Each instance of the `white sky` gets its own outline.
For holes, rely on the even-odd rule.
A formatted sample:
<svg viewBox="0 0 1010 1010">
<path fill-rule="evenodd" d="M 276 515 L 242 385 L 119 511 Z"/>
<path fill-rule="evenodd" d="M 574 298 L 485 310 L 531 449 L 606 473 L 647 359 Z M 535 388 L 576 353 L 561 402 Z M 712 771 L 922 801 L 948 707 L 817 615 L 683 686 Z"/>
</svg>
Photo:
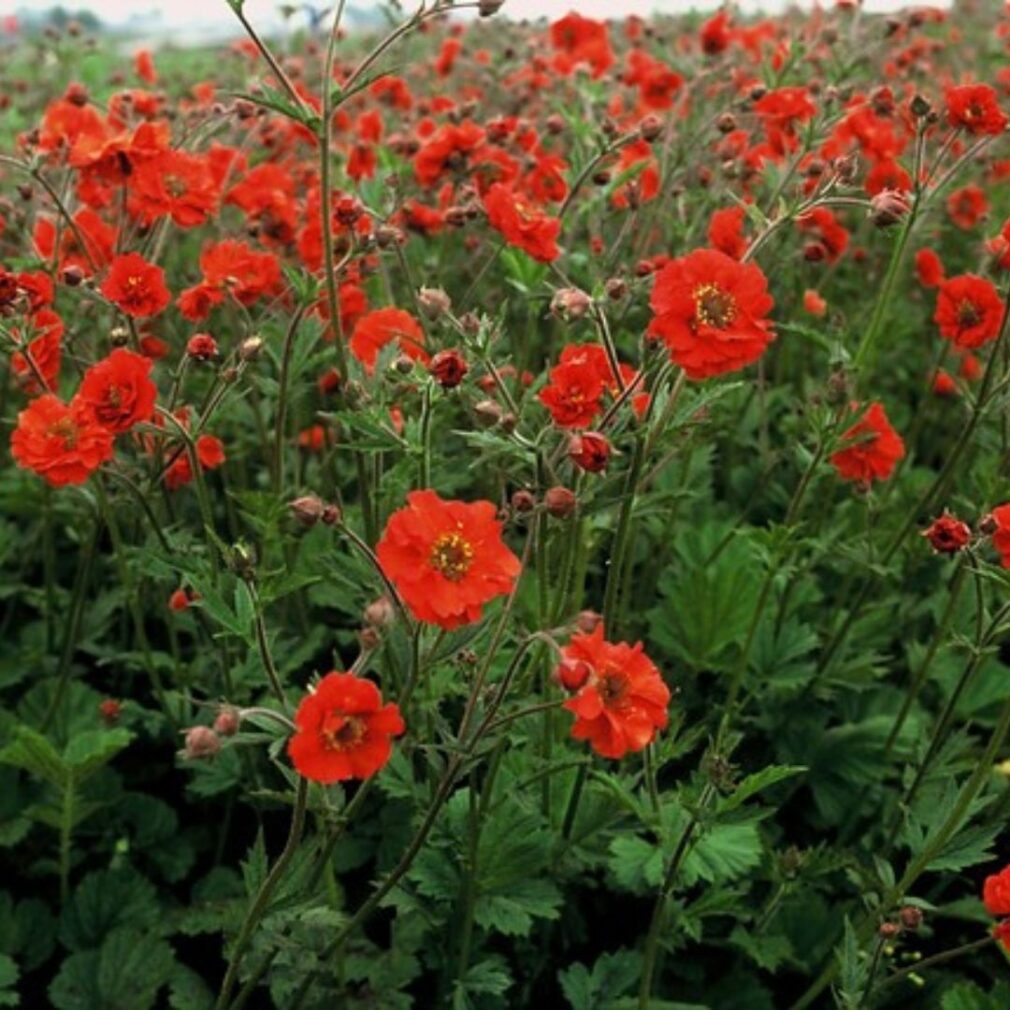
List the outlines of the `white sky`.
<svg viewBox="0 0 1010 1010">
<path fill-rule="evenodd" d="M 113 0 L 60 0 L 67 9 L 88 8 L 110 23 L 120 23 L 135 15 L 158 11 L 166 26 L 189 28 L 195 24 L 216 24 L 225 25 L 234 20 L 225 0 Z M 653 10 L 672 12 L 719 7 L 719 0 L 506 0 L 505 11 L 515 18 L 544 16 L 557 18 L 573 8 L 588 16 L 605 17 L 635 13 L 646 14 Z M 250 21 L 268 23 L 275 20 L 278 0 L 245 0 Z M 57 0 L 0 0 L 0 16 L 12 13 L 18 9 L 48 9 Z M 738 5 L 742 11 L 775 10 L 785 5 L 786 0 L 739 0 Z M 867 11 L 893 11 L 909 5 L 907 0 L 863 0 Z M 949 0 L 921 0 L 935 6 L 949 6 Z M 351 4 L 366 8 L 371 0 L 351 0 Z M 810 6 L 813 0 L 800 0 L 800 6 Z M 831 6 L 834 0 L 822 0 L 823 6 Z M 324 6 L 323 0 L 315 0 L 316 6 Z M 410 1 L 406 0 L 404 9 L 411 9 Z"/>
</svg>

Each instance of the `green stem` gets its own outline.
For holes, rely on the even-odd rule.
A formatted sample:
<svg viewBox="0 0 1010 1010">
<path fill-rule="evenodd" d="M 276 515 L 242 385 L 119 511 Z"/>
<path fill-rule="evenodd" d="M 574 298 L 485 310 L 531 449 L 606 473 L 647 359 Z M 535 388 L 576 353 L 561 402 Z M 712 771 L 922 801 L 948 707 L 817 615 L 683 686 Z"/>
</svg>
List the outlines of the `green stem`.
<svg viewBox="0 0 1010 1010">
<path fill-rule="evenodd" d="M 302 836 L 305 820 L 308 789 L 308 780 L 299 777 L 290 828 L 286 845 L 261 886 L 243 922 L 230 956 L 228 966 L 216 1004 L 216 1010 L 225 1010 L 237 978 L 242 959 L 255 930 L 266 911 L 271 897 L 294 855 Z"/>
</svg>

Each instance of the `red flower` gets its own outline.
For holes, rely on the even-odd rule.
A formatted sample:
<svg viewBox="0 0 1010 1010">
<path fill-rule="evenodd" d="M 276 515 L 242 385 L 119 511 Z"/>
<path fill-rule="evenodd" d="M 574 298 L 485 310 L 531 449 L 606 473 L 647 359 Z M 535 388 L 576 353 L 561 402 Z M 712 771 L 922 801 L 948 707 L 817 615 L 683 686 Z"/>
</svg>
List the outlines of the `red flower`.
<svg viewBox="0 0 1010 1010">
<path fill-rule="evenodd" d="M 612 64 L 614 58 L 609 42 L 607 25 L 603 22 L 592 20 L 572 12 L 550 25 L 550 39 L 553 47 L 560 52 L 555 66 L 562 73 L 570 73 L 580 62 L 590 65 L 594 77 L 601 77 Z"/>
<path fill-rule="evenodd" d="M 700 39 L 703 52 L 707 55 L 716 55 L 724 51 L 730 44 L 732 40 L 729 15 L 726 11 L 720 11 L 703 24 L 700 31 Z"/>
<path fill-rule="evenodd" d="M 138 252 L 115 256 L 100 290 L 104 296 L 116 305 L 121 311 L 135 318 L 145 318 L 157 315 L 168 305 L 171 295 L 164 281 L 164 274 L 161 268 L 148 263 Z"/>
<path fill-rule="evenodd" d="M 1007 124 L 1007 118 L 1000 109 L 995 90 L 988 85 L 976 84 L 949 88 L 946 95 L 948 123 L 955 128 L 962 128 L 973 134 L 980 135 L 997 135 L 1003 132 Z"/>
<path fill-rule="evenodd" d="M 951 515 L 944 513 L 933 522 L 922 534 L 927 539 L 934 551 L 944 554 L 952 554 L 963 550 L 971 540 L 971 530 L 967 524 Z"/>
<path fill-rule="evenodd" d="M 973 274 L 964 274 L 945 281 L 939 290 L 934 318 L 939 327 L 941 335 L 963 349 L 975 349 L 998 337 L 1004 307 L 996 289 L 990 281 Z"/>
<path fill-rule="evenodd" d="M 929 288 L 940 286 L 944 282 L 945 276 L 943 264 L 936 252 L 928 248 L 924 248 L 916 252 L 915 263 L 918 280 L 922 286 Z"/>
<path fill-rule="evenodd" d="M 988 876 L 984 881 L 983 890 L 983 902 L 988 913 L 994 917 L 998 917 L 1010 915 L 1010 865 L 996 874 Z"/>
<path fill-rule="evenodd" d="M 1010 569 L 1010 504 L 1004 504 L 994 509 L 988 518 L 995 527 L 992 533 L 992 544 L 999 554 L 1002 567 Z"/>
<path fill-rule="evenodd" d="M 140 421 L 149 420 L 153 415 L 158 390 L 149 377 L 153 361 L 124 348 L 116 348 L 107 358 L 88 369 L 83 377 L 77 398 L 91 410 L 96 421 L 115 434 L 123 433 Z"/>
<path fill-rule="evenodd" d="M 556 240 L 561 228 L 560 221 L 547 215 L 505 184 L 495 182 L 484 197 L 484 205 L 490 225 L 501 233 L 508 243 L 521 249 L 534 259 L 543 262 L 551 262 L 559 256 Z"/>
<path fill-rule="evenodd" d="M 170 490 L 175 490 L 193 480 L 193 474 L 189 452 L 185 450 L 179 452 L 178 443 L 172 443 L 170 451 L 175 457 L 165 474 L 165 485 Z M 202 470 L 216 469 L 225 463 L 225 456 L 223 444 L 217 437 L 205 433 L 197 438 L 195 447 L 197 460 Z"/>
<path fill-rule="evenodd" d="M 11 437 L 11 452 L 19 467 L 33 470 L 54 486 L 83 483 L 95 469 L 112 456 L 113 450 L 112 434 L 103 426 L 95 422 L 90 409 L 78 400 L 65 404 L 50 392 L 38 397 L 24 410 L 19 413 L 17 426 Z"/>
<path fill-rule="evenodd" d="M 585 428 L 592 424 L 600 409 L 600 403 L 604 388 L 604 382 L 594 368 L 583 363 L 559 364 L 550 371 L 549 384 L 539 393 L 539 399 L 549 410 L 553 420 L 560 428 Z"/>
<path fill-rule="evenodd" d="M 475 151 L 485 141 L 485 131 L 469 119 L 458 125 L 447 124 L 438 129 L 418 151 L 414 159 L 414 173 L 421 186 L 432 186 L 447 169 L 465 167 L 467 157 Z"/>
<path fill-rule="evenodd" d="M 373 372 L 381 349 L 394 340 L 398 342 L 400 350 L 412 359 L 427 363 L 429 357 L 424 347 L 425 334 L 415 317 L 403 310 L 393 307 L 387 307 L 366 313 L 356 323 L 350 339 L 350 348 L 355 357 L 362 362 L 368 374 Z"/>
<path fill-rule="evenodd" d="M 841 437 L 842 447 L 829 458 L 841 478 L 868 484 L 874 480 L 883 480 L 890 476 L 896 464 L 905 455 L 904 445 L 900 436 L 890 424 L 880 402 L 874 402 L 866 411 L 862 418 Z"/>
<path fill-rule="evenodd" d="M 52 310 L 42 309 L 29 318 L 33 337 L 27 347 L 27 353 L 15 352 L 11 358 L 11 369 L 24 390 L 30 395 L 36 395 L 41 392 L 51 392 L 56 389 L 61 363 L 64 326 L 62 319 Z M 20 338 L 20 330 L 12 327 L 12 335 Z M 41 389 L 37 371 L 46 385 Z"/>
<path fill-rule="evenodd" d="M 985 194 L 981 188 L 974 184 L 969 184 L 956 191 L 949 196 L 946 204 L 948 213 L 953 223 L 962 230 L 972 230 L 988 211 L 988 202 Z"/>
<path fill-rule="evenodd" d="M 589 740 L 594 750 L 603 757 L 619 759 L 629 752 L 641 751 L 652 741 L 657 731 L 665 728 L 668 721 L 667 709 L 671 695 L 658 670 L 643 652 L 641 644 L 613 643 L 605 641 L 601 622 L 591 634 L 576 634 L 562 651 L 565 670 L 558 673 L 562 682 L 573 679 L 565 675 L 573 669 L 587 674 L 584 684 L 563 706 L 577 716 L 571 732 L 574 739 Z"/>
<path fill-rule="evenodd" d="M 740 260 L 750 244 L 743 234 L 746 213 L 742 207 L 735 206 L 716 210 L 711 216 L 708 231 L 709 245 L 736 260 Z"/>
<path fill-rule="evenodd" d="M 611 452 L 611 446 L 606 437 L 599 433 L 590 431 L 586 431 L 574 436 L 569 440 L 568 455 L 575 465 L 588 472 L 595 473 L 603 471 L 609 463 Z"/>
<path fill-rule="evenodd" d="M 761 356 L 774 335 L 772 325 L 766 318 L 774 303 L 767 291 L 767 281 L 760 268 L 753 264 L 740 264 L 722 252 L 702 248 L 666 264 L 656 276 L 650 301 L 655 317 L 647 331 L 665 342 L 674 361 L 682 367 L 690 379 L 701 379 L 741 369 Z"/>
<path fill-rule="evenodd" d="M 520 562 L 501 540 L 501 524 L 496 518 L 496 507 L 488 500 L 471 503 L 443 500 L 432 490 L 409 492 L 406 506 L 391 515 L 376 551 L 383 569 L 417 619 L 451 630 L 480 619 L 482 606 L 497 596 L 511 592 L 520 570 Z"/>
<path fill-rule="evenodd" d="M 288 753 L 297 771 L 307 779 L 327 784 L 350 779 L 367 779 L 381 769 L 391 757 L 391 738 L 404 732 L 405 726 L 398 707 L 393 702 L 383 705 L 380 691 L 373 682 L 347 673 L 329 672 L 300 703 L 294 718 L 297 730 L 288 743 Z"/>
</svg>

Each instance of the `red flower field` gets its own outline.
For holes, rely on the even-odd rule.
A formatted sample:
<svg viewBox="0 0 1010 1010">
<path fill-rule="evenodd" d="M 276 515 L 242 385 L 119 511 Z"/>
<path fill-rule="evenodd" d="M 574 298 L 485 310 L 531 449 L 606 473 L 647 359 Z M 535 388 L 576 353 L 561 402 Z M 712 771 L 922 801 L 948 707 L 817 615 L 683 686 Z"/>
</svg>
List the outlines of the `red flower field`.
<svg viewBox="0 0 1010 1010">
<path fill-rule="evenodd" d="M 0 22 L 0 562 L 0 1006 L 70 1010 L 541 1010 L 1005 1010 L 1010 992 L 1010 4 L 972 0 L 875 16 L 853 0 L 767 17 L 722 10 L 598 20 L 576 10 L 532 23 L 511 19 L 507 0 L 391 4 L 366 32 L 354 5 L 284 6 L 285 32 L 265 31 L 242 0 L 225 0 L 235 37 L 221 46 L 151 48 L 92 31 L 62 11 Z"/>
</svg>

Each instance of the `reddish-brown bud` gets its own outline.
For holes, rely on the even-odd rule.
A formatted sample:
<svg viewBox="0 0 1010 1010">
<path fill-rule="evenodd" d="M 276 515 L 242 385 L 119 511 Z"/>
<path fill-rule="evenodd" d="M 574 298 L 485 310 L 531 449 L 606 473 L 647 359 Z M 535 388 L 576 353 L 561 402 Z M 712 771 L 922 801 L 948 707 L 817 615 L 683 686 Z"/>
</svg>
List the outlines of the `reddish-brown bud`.
<svg viewBox="0 0 1010 1010">
<path fill-rule="evenodd" d="M 574 493 L 566 487 L 556 486 L 547 490 L 544 496 L 544 505 L 548 513 L 555 518 L 564 519 L 570 517 L 574 512 L 577 506 L 577 499 Z"/>
<path fill-rule="evenodd" d="M 587 431 L 571 436 L 568 447 L 568 457 L 580 468 L 588 472 L 595 473 L 603 471 L 606 467 L 609 461 L 611 453 L 611 447 L 607 438 L 598 432 Z"/>
<path fill-rule="evenodd" d="M 185 759 L 190 760 L 208 759 L 214 756 L 221 751 L 221 741 L 219 736 L 211 727 L 203 726 L 194 726 L 185 731 L 184 738 L 184 748 L 182 753 Z"/>
<path fill-rule="evenodd" d="M 449 389 L 454 388 L 460 385 L 468 371 L 469 367 L 462 353 L 455 349 L 446 349 L 435 354 L 429 364 L 428 371 L 442 388 Z"/>
<path fill-rule="evenodd" d="M 229 737 L 233 736 L 238 732 L 240 725 L 240 714 L 238 709 L 233 706 L 227 705 L 223 705 L 219 711 L 213 723 L 213 729 L 220 737 Z"/>
</svg>

